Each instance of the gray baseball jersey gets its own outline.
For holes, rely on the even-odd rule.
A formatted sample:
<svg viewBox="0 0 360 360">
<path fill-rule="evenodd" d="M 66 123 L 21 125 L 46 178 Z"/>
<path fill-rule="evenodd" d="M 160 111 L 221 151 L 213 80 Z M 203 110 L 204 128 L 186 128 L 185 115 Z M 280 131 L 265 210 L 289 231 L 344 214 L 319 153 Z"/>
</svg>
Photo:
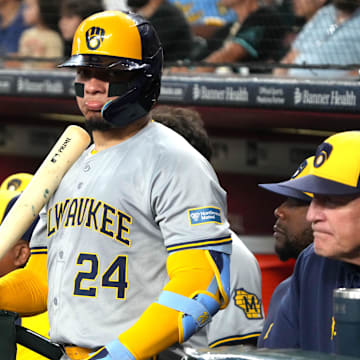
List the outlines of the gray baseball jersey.
<svg viewBox="0 0 360 360">
<path fill-rule="evenodd" d="M 225 309 L 218 312 L 206 327 L 191 337 L 184 345 L 197 348 L 210 347 L 225 345 L 234 341 L 239 341 L 258 337 L 263 329 L 264 319 L 263 305 L 261 299 L 261 272 L 256 258 L 234 232 L 231 232 L 233 241 L 230 267 L 230 299 L 229 304 Z"/>
<path fill-rule="evenodd" d="M 179 135 L 161 124 L 151 122 L 134 136 L 119 144 L 92 155 L 92 148 L 87 149 L 65 175 L 60 185 L 40 215 L 40 220 L 31 241 L 32 254 L 48 250 L 48 307 L 51 339 L 59 343 L 68 343 L 90 348 L 103 346 L 133 325 L 147 307 L 154 302 L 168 281 L 166 262 L 169 253 L 185 249 L 210 249 L 231 253 L 231 237 L 227 221 L 226 194 L 219 184 L 214 171 L 210 164 Z"/>
</svg>

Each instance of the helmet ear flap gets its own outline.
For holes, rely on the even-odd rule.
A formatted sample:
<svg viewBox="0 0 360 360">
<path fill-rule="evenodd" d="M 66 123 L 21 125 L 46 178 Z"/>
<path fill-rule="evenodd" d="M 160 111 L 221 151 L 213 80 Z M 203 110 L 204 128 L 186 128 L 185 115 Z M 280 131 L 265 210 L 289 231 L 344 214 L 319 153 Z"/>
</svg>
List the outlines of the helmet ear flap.
<svg viewBox="0 0 360 360">
<path fill-rule="evenodd" d="M 102 113 L 105 120 L 110 123 L 119 127 L 124 126 L 146 115 L 155 104 L 159 96 L 161 87 L 161 78 L 163 62 L 163 50 L 157 34 L 152 26 L 145 19 L 138 25 L 142 46 L 142 60 L 141 65 L 135 78 L 129 84 L 129 91 L 113 101 L 104 108 Z"/>
<path fill-rule="evenodd" d="M 143 92 L 144 94 L 144 98 L 153 98 L 154 103 L 156 102 L 158 97 L 160 93 L 161 81 L 160 76 L 157 76 L 152 73 L 148 72 L 144 73 L 145 78 L 147 78 L 144 84 Z"/>
</svg>

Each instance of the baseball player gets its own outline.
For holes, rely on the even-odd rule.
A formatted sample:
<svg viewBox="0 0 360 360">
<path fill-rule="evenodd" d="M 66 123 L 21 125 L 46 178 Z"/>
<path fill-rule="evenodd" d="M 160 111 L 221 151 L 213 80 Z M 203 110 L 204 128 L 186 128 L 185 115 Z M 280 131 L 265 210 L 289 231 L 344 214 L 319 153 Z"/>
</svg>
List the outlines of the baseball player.
<svg viewBox="0 0 360 360">
<path fill-rule="evenodd" d="M 210 347 L 211 348 L 228 345 L 242 344 L 247 345 L 256 345 L 258 337 L 263 328 L 264 318 L 261 297 L 261 272 L 256 258 L 232 230 L 232 253 L 230 257 L 230 293 L 229 304 L 224 310 L 217 313 L 211 322 L 182 345 L 198 348 Z M 158 106 L 153 110 L 152 118 L 180 134 L 210 162 L 213 153 L 211 143 L 199 113 L 193 109 L 165 106 Z"/>
<path fill-rule="evenodd" d="M 61 66 L 76 69 L 75 90 L 77 102 L 94 141 L 67 172 L 56 191 L 40 214 L 40 219 L 31 240 L 31 257 L 26 267 L 11 281 L 0 281 L 0 308 L 24 314 L 33 314 L 49 309 L 50 339 L 65 346 L 68 356 L 73 359 L 111 360 L 126 359 L 147 359 L 173 344 L 185 341 L 210 321 L 212 316 L 229 302 L 229 255 L 231 251 L 231 237 L 227 220 L 226 193 L 220 186 L 213 168 L 186 140 L 166 127 L 151 121 L 151 109 L 159 96 L 163 56 L 161 45 L 151 24 L 139 15 L 118 11 L 106 11 L 90 16 L 81 23 L 74 35 L 72 57 Z"/>
</svg>

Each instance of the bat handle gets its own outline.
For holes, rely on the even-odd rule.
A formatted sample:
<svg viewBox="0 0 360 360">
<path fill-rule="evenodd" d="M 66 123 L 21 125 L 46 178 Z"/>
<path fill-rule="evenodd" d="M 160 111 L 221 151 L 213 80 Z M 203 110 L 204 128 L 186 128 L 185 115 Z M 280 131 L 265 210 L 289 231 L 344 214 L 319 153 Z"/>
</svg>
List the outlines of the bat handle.
<svg viewBox="0 0 360 360">
<path fill-rule="evenodd" d="M 17 343 L 26 347 L 31 350 L 35 351 L 35 352 L 52 360 L 61 360 L 65 358 L 65 352 L 62 346 L 58 344 L 52 342 L 48 339 L 26 328 L 16 324 L 16 341 Z"/>
</svg>

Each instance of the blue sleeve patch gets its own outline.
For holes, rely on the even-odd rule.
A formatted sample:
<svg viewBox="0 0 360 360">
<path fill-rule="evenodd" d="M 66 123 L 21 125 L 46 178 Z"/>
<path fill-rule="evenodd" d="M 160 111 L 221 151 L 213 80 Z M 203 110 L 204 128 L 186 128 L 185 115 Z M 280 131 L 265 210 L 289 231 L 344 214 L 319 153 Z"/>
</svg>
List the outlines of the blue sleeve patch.
<svg viewBox="0 0 360 360">
<path fill-rule="evenodd" d="M 189 219 L 190 223 L 190 225 L 199 225 L 209 223 L 215 223 L 222 224 L 221 211 L 221 209 L 216 207 L 200 207 L 202 208 L 197 208 L 189 209 L 188 212 Z"/>
</svg>

